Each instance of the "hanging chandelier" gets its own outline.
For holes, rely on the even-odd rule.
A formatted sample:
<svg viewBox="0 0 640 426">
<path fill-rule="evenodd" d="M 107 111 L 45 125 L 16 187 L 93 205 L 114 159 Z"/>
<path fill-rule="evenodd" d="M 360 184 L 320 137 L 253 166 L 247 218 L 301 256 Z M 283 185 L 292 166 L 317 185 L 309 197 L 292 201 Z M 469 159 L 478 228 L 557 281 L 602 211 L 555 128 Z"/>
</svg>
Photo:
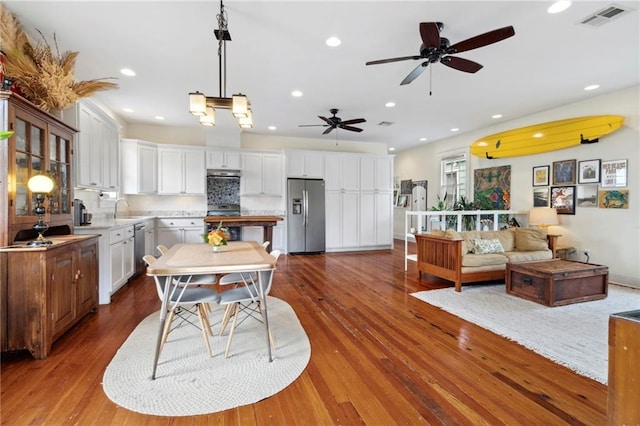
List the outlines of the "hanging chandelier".
<svg viewBox="0 0 640 426">
<path fill-rule="evenodd" d="M 208 126 L 215 126 L 215 109 L 221 109 L 231 110 L 233 116 L 238 119 L 239 128 L 252 128 L 253 126 L 251 105 L 246 95 L 240 93 L 232 95 L 232 97 L 226 97 L 226 42 L 232 40 L 228 28 L 228 18 L 222 0 L 220 2 L 220 12 L 217 16 L 218 25 L 218 29 L 214 31 L 218 44 L 219 82 L 219 97 L 210 97 L 198 91 L 189 93 L 189 109 L 190 113 L 200 118 L 201 125 Z"/>
</svg>

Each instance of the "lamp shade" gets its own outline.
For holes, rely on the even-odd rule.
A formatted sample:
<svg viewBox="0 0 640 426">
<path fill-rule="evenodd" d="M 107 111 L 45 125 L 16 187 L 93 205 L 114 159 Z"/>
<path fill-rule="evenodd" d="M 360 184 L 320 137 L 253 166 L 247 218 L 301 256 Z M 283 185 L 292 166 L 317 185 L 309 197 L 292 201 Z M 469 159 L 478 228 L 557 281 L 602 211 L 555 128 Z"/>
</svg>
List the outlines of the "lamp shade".
<svg viewBox="0 0 640 426">
<path fill-rule="evenodd" d="M 200 116 L 200 124 L 206 126 L 211 126 L 209 127 L 215 126 L 215 111 L 213 107 L 207 106 L 206 109 L 206 113 L 204 116 Z"/>
<path fill-rule="evenodd" d="M 244 117 L 238 118 L 238 121 L 239 127 L 244 128 L 253 128 L 252 113 L 251 109 L 249 109 L 248 112 L 247 117 Z"/>
<path fill-rule="evenodd" d="M 529 219 L 528 221 L 529 225 L 536 225 L 544 227 L 552 225 L 558 225 L 559 223 L 556 209 L 548 207 L 536 207 L 529 210 Z"/>
<path fill-rule="evenodd" d="M 203 93 L 197 92 L 189 93 L 189 109 L 190 113 L 196 116 L 202 116 L 206 115 L 206 97 Z"/>
<path fill-rule="evenodd" d="M 35 175 L 29 179 L 27 184 L 29 189 L 32 193 L 50 193 L 54 186 L 54 182 L 47 176 L 43 175 Z"/>
<path fill-rule="evenodd" d="M 249 113 L 249 104 L 248 99 L 245 95 L 241 94 L 237 94 L 232 96 L 232 113 L 234 117 L 239 118 L 246 118 Z"/>
</svg>

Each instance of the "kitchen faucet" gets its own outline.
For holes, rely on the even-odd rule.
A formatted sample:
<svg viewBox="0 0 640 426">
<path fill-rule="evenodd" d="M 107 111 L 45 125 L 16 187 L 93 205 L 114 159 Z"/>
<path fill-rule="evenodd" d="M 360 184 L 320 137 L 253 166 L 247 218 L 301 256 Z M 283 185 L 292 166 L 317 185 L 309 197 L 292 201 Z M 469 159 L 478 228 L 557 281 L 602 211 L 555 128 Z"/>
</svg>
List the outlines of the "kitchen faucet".
<svg viewBox="0 0 640 426">
<path fill-rule="evenodd" d="M 117 198 L 114 204 L 114 219 L 117 219 L 118 209 L 118 202 L 123 201 L 127 204 L 127 207 L 130 207 L 127 200 L 123 198 Z"/>
</svg>

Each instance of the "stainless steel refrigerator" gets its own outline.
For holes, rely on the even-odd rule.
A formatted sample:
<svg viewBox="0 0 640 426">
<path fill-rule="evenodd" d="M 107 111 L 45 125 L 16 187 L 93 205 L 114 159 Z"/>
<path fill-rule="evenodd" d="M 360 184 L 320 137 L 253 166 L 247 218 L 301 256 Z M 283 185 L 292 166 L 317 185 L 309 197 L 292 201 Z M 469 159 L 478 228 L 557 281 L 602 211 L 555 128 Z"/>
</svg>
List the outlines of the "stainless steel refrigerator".
<svg viewBox="0 0 640 426">
<path fill-rule="evenodd" d="M 303 179 L 289 178 L 287 188 L 287 251 L 292 254 L 299 253 L 320 253 L 325 251 L 325 184 L 323 179 Z"/>
</svg>

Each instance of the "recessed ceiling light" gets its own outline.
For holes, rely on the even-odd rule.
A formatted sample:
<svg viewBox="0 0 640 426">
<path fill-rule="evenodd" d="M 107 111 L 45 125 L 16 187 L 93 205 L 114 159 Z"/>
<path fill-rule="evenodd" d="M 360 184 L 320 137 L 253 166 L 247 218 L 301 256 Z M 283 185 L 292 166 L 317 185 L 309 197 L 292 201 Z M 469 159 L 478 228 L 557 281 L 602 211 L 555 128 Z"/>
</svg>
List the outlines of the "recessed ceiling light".
<svg viewBox="0 0 640 426">
<path fill-rule="evenodd" d="M 423 142 L 428 140 L 428 138 L 424 137 L 420 138 L 419 140 Z"/>
<path fill-rule="evenodd" d="M 126 112 L 131 113 L 135 111 L 131 108 L 123 108 L 123 111 Z"/>
<path fill-rule="evenodd" d="M 302 92 L 298 90 L 295 90 L 291 92 L 291 95 L 295 97 L 300 97 L 304 94 Z"/>
<path fill-rule="evenodd" d="M 331 36 L 333 37 L 329 37 L 326 41 L 327 46 L 332 47 L 336 47 L 340 45 L 341 44 L 341 40 L 337 37 L 335 36 Z"/>
<path fill-rule="evenodd" d="M 390 102 L 385 103 L 385 107 L 390 107 L 388 108 L 394 107 L 396 106 L 395 102 L 390 101 Z"/>
<path fill-rule="evenodd" d="M 589 91 L 594 90 L 599 88 L 600 86 L 596 84 L 592 85 L 589 85 L 584 88 L 585 91 Z"/>
<path fill-rule="evenodd" d="M 132 70 L 127 68 L 124 68 L 119 71 L 124 75 L 129 76 L 134 76 L 136 75 L 135 71 Z"/>
<path fill-rule="evenodd" d="M 490 118 L 496 119 L 504 117 L 501 115 L 503 114 L 495 114 Z"/>
<path fill-rule="evenodd" d="M 155 116 L 154 118 L 157 120 L 165 120 L 165 117 L 161 116 Z"/>
<path fill-rule="evenodd" d="M 388 150 L 391 151 L 395 151 L 395 148 L 393 147 L 389 147 Z"/>
<path fill-rule="evenodd" d="M 273 131 L 274 130 L 278 129 L 277 128 L 276 126 L 272 125 L 267 127 L 269 128 L 268 129 Z"/>
<path fill-rule="evenodd" d="M 452 127 L 451 132 L 455 132 L 459 131 L 459 128 L 453 128 Z"/>
<path fill-rule="evenodd" d="M 561 1 L 557 1 L 550 6 L 547 11 L 548 13 L 553 14 L 559 13 L 567 9 L 571 6 L 571 1 L 565 0 L 559 0 Z"/>
</svg>

